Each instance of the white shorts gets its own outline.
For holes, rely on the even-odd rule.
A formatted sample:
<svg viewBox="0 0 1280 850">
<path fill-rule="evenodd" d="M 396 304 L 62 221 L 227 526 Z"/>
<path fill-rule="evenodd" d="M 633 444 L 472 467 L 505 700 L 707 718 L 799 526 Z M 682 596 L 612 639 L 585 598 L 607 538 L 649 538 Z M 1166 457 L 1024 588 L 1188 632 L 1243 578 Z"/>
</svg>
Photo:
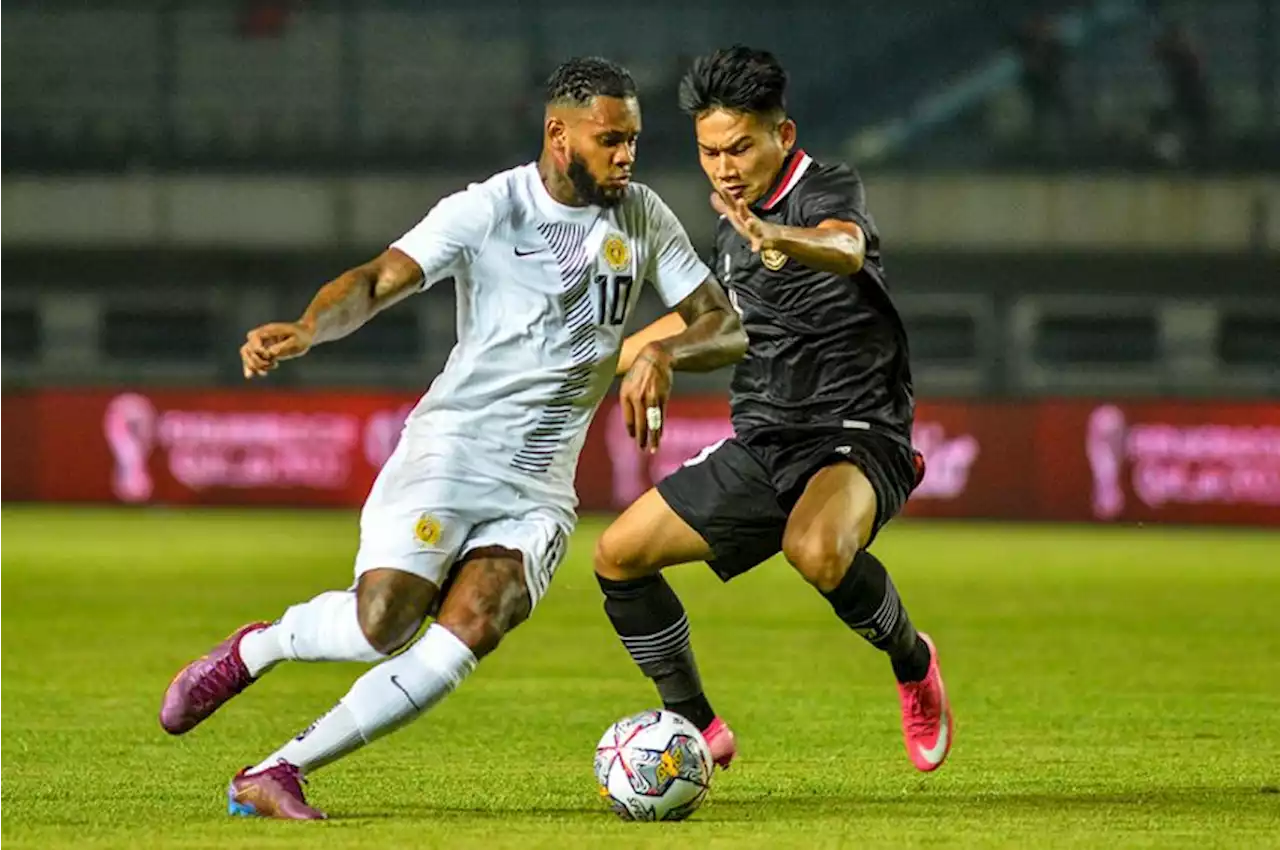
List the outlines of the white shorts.
<svg viewBox="0 0 1280 850">
<path fill-rule="evenodd" d="M 565 554 L 567 539 L 575 524 L 574 514 L 530 497 L 514 484 L 480 477 L 452 463 L 446 446 L 437 447 L 427 456 L 409 450 L 403 438 L 378 475 L 361 513 L 360 543 L 355 562 L 356 580 L 369 569 L 390 568 L 415 574 L 442 588 L 456 563 L 470 551 L 493 545 L 521 552 L 531 607 L 541 599 Z"/>
</svg>

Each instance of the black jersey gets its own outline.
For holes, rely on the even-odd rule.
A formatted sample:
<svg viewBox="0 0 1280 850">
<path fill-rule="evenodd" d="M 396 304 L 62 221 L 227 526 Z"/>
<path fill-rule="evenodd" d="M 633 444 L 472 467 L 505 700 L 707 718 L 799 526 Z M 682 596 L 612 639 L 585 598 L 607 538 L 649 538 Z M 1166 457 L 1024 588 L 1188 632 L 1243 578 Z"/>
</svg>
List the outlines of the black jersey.
<svg viewBox="0 0 1280 850">
<path fill-rule="evenodd" d="M 915 407 L 905 328 L 889 296 L 882 267 L 878 232 L 867 210 L 862 182 L 856 171 L 844 165 L 823 165 L 796 149 L 785 160 L 776 184 L 752 209 L 762 220 L 795 227 L 814 227 L 828 218 L 856 222 L 866 236 L 866 259 L 862 270 L 852 277 L 813 270 L 776 251 L 755 252 L 724 218 L 717 227 L 715 265 L 740 311 L 749 340 L 748 353 L 735 369 L 731 386 L 732 423 L 738 435 L 814 427 L 871 427 L 909 441 Z"/>
</svg>

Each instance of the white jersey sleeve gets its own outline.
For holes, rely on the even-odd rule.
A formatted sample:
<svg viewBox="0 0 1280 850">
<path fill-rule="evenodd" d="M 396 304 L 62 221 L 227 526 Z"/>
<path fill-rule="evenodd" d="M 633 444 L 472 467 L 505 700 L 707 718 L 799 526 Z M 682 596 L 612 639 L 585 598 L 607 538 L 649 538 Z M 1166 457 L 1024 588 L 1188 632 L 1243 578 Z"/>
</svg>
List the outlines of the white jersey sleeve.
<svg viewBox="0 0 1280 850">
<path fill-rule="evenodd" d="M 482 185 L 472 185 L 467 189 L 442 198 L 418 224 L 390 246 L 403 252 L 416 262 L 422 271 L 424 278 L 421 289 L 425 290 L 439 280 L 455 275 L 468 265 L 479 253 L 493 228 L 497 210 L 494 200 Z"/>
<path fill-rule="evenodd" d="M 674 307 L 686 298 L 711 275 L 710 270 L 697 255 L 681 223 L 662 199 L 650 189 L 647 194 L 647 220 L 649 237 L 651 241 L 650 260 L 645 279 L 653 283 L 666 307 Z"/>
</svg>

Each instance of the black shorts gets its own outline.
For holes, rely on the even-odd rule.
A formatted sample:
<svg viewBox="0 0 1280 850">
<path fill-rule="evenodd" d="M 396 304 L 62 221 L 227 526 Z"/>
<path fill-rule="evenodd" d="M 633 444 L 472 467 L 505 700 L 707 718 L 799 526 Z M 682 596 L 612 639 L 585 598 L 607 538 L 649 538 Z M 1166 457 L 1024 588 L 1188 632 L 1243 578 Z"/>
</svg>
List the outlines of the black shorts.
<svg viewBox="0 0 1280 850">
<path fill-rule="evenodd" d="M 708 564 L 725 582 L 779 553 L 790 512 L 812 476 L 822 468 L 838 462 L 851 462 L 867 476 L 878 502 L 871 540 L 903 507 L 924 474 L 923 458 L 903 440 L 871 430 L 823 430 L 802 433 L 755 435 L 728 439 L 706 449 L 656 486 L 667 505 L 707 541 L 714 555 Z"/>
</svg>

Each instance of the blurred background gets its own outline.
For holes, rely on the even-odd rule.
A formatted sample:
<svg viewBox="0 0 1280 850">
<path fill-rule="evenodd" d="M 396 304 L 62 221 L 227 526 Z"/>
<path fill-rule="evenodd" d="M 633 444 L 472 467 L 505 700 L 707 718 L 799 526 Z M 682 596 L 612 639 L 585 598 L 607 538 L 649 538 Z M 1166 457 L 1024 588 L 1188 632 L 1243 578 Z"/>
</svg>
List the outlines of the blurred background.
<svg viewBox="0 0 1280 850">
<path fill-rule="evenodd" d="M 129 2 L 3 2 L 3 273 L 4 495 L 5 499 L 358 505 L 410 405 L 442 365 L 455 339 L 452 288 L 443 284 L 376 319 L 371 328 L 278 371 L 264 387 L 243 385 L 236 350 L 249 326 L 297 315 L 320 283 L 379 252 L 450 190 L 538 155 L 542 79 L 569 55 L 603 54 L 629 65 L 641 87 L 645 126 L 637 173 L 675 208 L 697 245 L 709 248 L 713 222 L 688 120 L 676 111 L 675 84 L 695 54 L 738 41 L 774 50 L 791 72 L 790 109 L 810 154 L 859 166 L 882 237 L 889 279 L 910 331 L 921 415 L 916 434 L 932 470 L 910 511 L 957 516 L 1280 523 L 1280 0 L 1001 0 L 652 2 L 626 7 L 573 0 Z M 724 375 L 680 376 L 667 450 L 653 461 L 634 456 L 608 403 L 596 422 L 580 481 L 585 509 L 613 509 L 724 431 Z M 634 326 L 660 313 L 647 294 Z"/>
<path fill-rule="evenodd" d="M 881 234 L 889 283 L 910 332 L 918 407 L 914 437 L 929 470 L 905 510 L 875 542 L 916 622 L 938 638 L 962 737 L 946 769 L 924 781 L 906 766 L 887 666 L 778 558 L 725 587 L 702 567 L 674 570 L 712 698 L 742 735 L 744 765 L 716 778 L 709 805 L 679 832 L 689 846 L 1276 847 L 1280 632 L 1280 0 L 642 0 L 2 0 L 2 422 L 4 717 L 3 840 L 11 848 L 257 846 L 287 843 L 221 813 L 226 777 L 326 710 L 358 674 L 350 665 L 303 665 L 279 672 L 177 746 L 155 726 L 156 700 L 176 669 L 240 622 L 267 619 L 324 588 L 348 586 L 359 530 L 356 514 L 412 406 L 443 364 L 456 336 L 453 288 L 444 282 L 262 381 L 243 382 L 237 351 L 249 327 L 298 316 L 321 283 L 380 252 L 446 194 L 539 154 L 542 79 L 568 56 L 599 53 L 629 65 L 643 90 L 639 175 L 670 203 L 699 247 L 709 251 L 715 218 L 675 84 L 695 54 L 739 41 L 775 51 L 791 72 L 790 108 L 809 154 L 858 166 Z M 608 519 L 671 469 L 729 433 L 726 373 L 678 376 L 660 452 L 643 456 L 627 438 L 612 394 L 595 417 L 578 472 L 583 517 L 538 614 L 428 719 L 315 778 L 306 795 L 338 818 L 308 846 L 670 847 L 671 835 L 605 827 L 587 756 L 606 724 L 655 700 L 602 615 L 590 557 Z M 647 291 L 631 326 L 661 312 Z"/>
</svg>

